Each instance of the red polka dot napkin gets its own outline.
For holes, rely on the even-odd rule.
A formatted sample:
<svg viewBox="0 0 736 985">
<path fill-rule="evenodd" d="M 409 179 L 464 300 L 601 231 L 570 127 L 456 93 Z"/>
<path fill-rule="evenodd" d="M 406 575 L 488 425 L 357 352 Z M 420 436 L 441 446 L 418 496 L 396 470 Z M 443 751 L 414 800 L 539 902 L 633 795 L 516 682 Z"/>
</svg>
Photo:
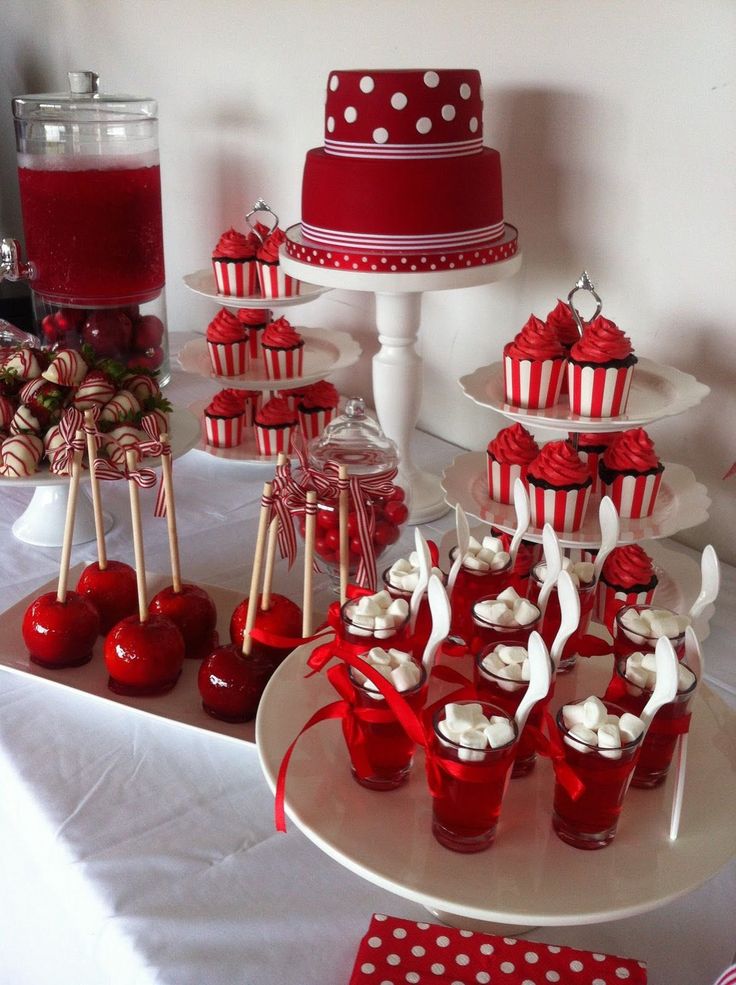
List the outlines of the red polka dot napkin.
<svg viewBox="0 0 736 985">
<path fill-rule="evenodd" d="M 427 923 L 418 923 L 374 913 L 367 935 L 362 939 L 349 985 L 485 985 L 549 985 L 553 983 L 570 985 L 647 985 L 646 964 L 635 960 L 511 938 L 504 938 Z"/>
</svg>

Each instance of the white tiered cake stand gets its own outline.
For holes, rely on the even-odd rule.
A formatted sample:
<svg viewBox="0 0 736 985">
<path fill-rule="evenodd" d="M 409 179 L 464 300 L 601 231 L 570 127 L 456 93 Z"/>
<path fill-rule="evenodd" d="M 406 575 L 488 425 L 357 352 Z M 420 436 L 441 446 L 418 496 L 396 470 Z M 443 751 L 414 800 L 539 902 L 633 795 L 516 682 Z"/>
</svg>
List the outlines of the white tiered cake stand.
<svg viewBox="0 0 736 985">
<path fill-rule="evenodd" d="M 279 262 L 288 275 L 333 288 L 375 293 L 377 336 L 381 347 L 373 359 L 373 392 L 378 419 L 384 431 L 396 444 L 399 450 L 402 478 L 410 490 L 410 523 L 424 523 L 442 516 L 448 510 L 439 478 L 417 468 L 411 454 L 412 435 L 420 412 L 422 392 L 422 360 L 416 350 L 423 293 L 485 285 L 513 276 L 521 266 L 522 256 L 519 251 L 509 258 L 482 265 L 451 270 L 378 272 L 321 266 L 290 257 L 282 246 Z M 287 229 L 287 237 L 294 242 L 300 242 L 300 226 Z"/>
</svg>

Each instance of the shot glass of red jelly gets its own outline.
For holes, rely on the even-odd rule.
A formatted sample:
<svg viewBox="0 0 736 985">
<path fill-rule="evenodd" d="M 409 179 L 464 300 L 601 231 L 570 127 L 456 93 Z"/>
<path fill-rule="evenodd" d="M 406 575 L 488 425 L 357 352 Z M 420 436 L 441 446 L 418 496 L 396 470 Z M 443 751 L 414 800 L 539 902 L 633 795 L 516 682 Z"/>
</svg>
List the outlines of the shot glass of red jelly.
<svg viewBox="0 0 736 985">
<path fill-rule="evenodd" d="M 654 653 L 658 640 L 664 634 L 670 639 L 679 661 L 683 659 L 685 652 L 684 637 L 685 633 L 684 618 L 673 611 L 647 605 L 629 605 L 620 609 L 614 617 L 612 634 L 614 643 L 614 652 L 616 660 L 624 660 L 633 653 L 638 651 Z M 646 626 L 644 621 L 636 628 L 632 628 L 632 619 L 654 611 L 667 614 L 670 621 L 667 632 L 659 632 L 656 623 Z"/>
<path fill-rule="evenodd" d="M 360 646 L 363 651 L 367 651 L 376 646 L 380 647 L 402 649 L 410 649 L 409 614 L 395 620 L 391 626 L 383 626 L 379 628 L 366 626 L 355 610 L 356 604 L 359 600 L 353 599 L 344 603 L 340 609 L 341 619 L 340 634 L 346 642 Z"/>
<path fill-rule="evenodd" d="M 473 634 L 473 623 L 472 610 L 475 602 L 484 597 L 498 594 L 511 583 L 511 563 L 510 559 L 504 567 L 496 571 L 479 571 L 468 568 L 462 565 L 458 572 L 451 596 L 451 634 L 468 642 Z M 450 553 L 451 564 L 456 560 L 458 547 L 454 547 Z"/>
<path fill-rule="evenodd" d="M 581 583 L 576 586 L 580 604 L 580 618 L 578 627 L 572 634 L 563 648 L 557 670 L 558 674 L 572 670 L 576 662 L 580 641 L 588 632 L 596 595 L 596 581 L 592 580 L 588 583 Z M 549 648 L 561 626 L 561 614 L 558 592 L 555 585 L 549 596 L 542 626 L 542 637 Z M 537 600 L 544 580 L 542 564 L 536 564 L 533 569 L 530 581 L 529 597 L 533 600 Z"/>
<path fill-rule="evenodd" d="M 432 625 L 432 619 L 429 607 L 426 591 L 420 600 L 414 632 L 412 638 L 413 653 L 420 659 L 429 637 Z M 382 580 L 384 588 L 394 599 L 404 599 L 409 605 L 413 592 L 400 588 L 393 584 L 391 578 L 391 568 L 389 567 L 382 573 Z"/>
<path fill-rule="evenodd" d="M 477 600 L 474 604 L 472 610 L 472 630 L 470 636 L 471 649 L 474 653 L 485 647 L 492 647 L 503 641 L 525 646 L 532 631 L 539 631 L 541 619 L 541 613 L 539 609 L 534 603 L 530 603 L 536 611 L 536 618 L 531 621 L 520 624 L 515 621 L 510 623 L 496 621 L 490 616 L 483 614 L 487 611 L 485 603 L 493 604 L 499 601 L 498 596 L 490 596 Z M 523 601 L 529 602 L 527 598 Z"/>
<path fill-rule="evenodd" d="M 448 739 L 438 728 L 445 718 L 445 706 L 435 713 L 427 754 L 429 758 L 428 773 L 433 803 L 432 832 L 437 841 L 445 847 L 460 853 L 473 853 L 487 849 L 494 841 L 503 799 L 510 778 L 515 756 L 518 734 L 514 720 L 500 706 L 483 701 L 479 703 L 485 717 L 499 716 L 510 722 L 514 738 L 498 748 L 470 749 Z"/>
<path fill-rule="evenodd" d="M 625 795 L 630 784 L 642 744 L 641 734 L 633 741 L 623 743 L 619 749 L 599 748 L 572 735 L 564 722 L 562 709 L 557 713 L 556 723 L 566 762 L 583 784 L 583 793 L 575 800 L 559 779 L 555 780 L 553 808 L 553 828 L 560 839 L 577 849 L 592 850 L 604 848 L 612 842 L 615 836 Z M 627 710 L 613 702 L 604 701 L 608 714 L 620 717 Z"/>
</svg>

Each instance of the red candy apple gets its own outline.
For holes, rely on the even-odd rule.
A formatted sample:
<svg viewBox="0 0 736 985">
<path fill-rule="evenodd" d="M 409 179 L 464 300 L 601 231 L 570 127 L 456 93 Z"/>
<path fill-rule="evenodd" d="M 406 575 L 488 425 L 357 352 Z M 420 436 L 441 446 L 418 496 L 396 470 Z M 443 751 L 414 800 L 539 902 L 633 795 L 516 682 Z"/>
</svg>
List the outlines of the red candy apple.
<svg viewBox="0 0 736 985">
<path fill-rule="evenodd" d="M 132 323 L 130 318 L 118 309 L 100 309 L 90 313 L 82 328 L 82 341 L 91 345 L 97 355 L 104 358 L 116 358 L 127 353 L 129 349 L 132 335 Z"/>
<path fill-rule="evenodd" d="M 270 597 L 271 603 L 268 610 L 258 610 L 254 628 L 284 637 L 301 638 L 302 616 L 300 607 L 285 596 L 273 593 Z M 242 647 L 249 600 L 245 598 L 235 609 L 231 618 L 230 629 L 231 641 L 237 646 Z M 258 643 L 258 648 L 271 656 L 271 665 L 273 670 L 284 659 L 293 648 L 277 648 Z"/>
<path fill-rule="evenodd" d="M 109 676 L 108 687 L 116 693 L 135 696 L 162 694 L 172 689 L 178 679 L 183 665 L 185 650 L 184 641 L 179 630 L 171 620 L 161 616 L 151 616 L 143 623 L 136 613 L 122 620 L 111 629 L 105 640 L 104 657 Z"/>
<path fill-rule="evenodd" d="M 87 597 L 95 604 L 100 616 L 100 633 L 104 635 L 117 623 L 125 617 L 134 614 L 138 609 L 136 575 L 134 569 L 125 563 L 109 559 L 105 568 L 101 569 L 98 562 L 92 563 L 85 568 L 80 577 L 76 587 L 78 593 Z"/>
<path fill-rule="evenodd" d="M 149 606 L 149 613 L 169 618 L 179 629 L 185 642 L 185 657 L 202 658 L 218 644 L 218 635 L 216 631 L 217 614 L 215 605 L 208 593 L 195 584 L 182 583 L 180 592 L 175 592 L 173 586 L 169 586 L 158 593 L 152 600 Z"/>
<path fill-rule="evenodd" d="M 205 658 L 200 667 L 198 677 L 198 686 L 204 710 L 213 717 L 228 722 L 246 722 L 255 716 L 260 698 L 273 669 L 270 654 L 264 653 L 264 649 L 254 641 L 251 654 L 245 656 L 237 645 L 224 645 L 216 648 Z"/>
<path fill-rule="evenodd" d="M 68 591 L 64 602 L 58 601 L 56 592 L 49 592 L 36 599 L 25 612 L 22 625 L 22 635 L 33 662 L 45 667 L 58 668 L 82 665 L 91 659 L 93 647 L 99 631 L 100 619 L 96 608 L 90 600 L 78 593 Z"/>
</svg>

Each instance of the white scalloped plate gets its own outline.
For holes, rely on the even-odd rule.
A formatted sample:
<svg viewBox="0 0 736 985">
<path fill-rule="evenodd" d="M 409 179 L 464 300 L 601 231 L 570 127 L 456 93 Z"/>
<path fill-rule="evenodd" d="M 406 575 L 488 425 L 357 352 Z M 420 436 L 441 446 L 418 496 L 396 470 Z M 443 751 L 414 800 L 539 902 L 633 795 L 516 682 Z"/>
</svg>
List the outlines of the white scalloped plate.
<svg viewBox="0 0 736 985">
<path fill-rule="evenodd" d="M 688 467 L 675 463 L 666 463 L 654 511 L 650 517 L 638 519 L 621 519 L 620 544 L 667 537 L 706 521 L 710 502 L 705 486 L 697 482 L 694 474 Z M 488 498 L 486 471 L 486 452 L 468 452 L 457 456 L 444 472 L 441 480 L 448 504 L 453 507 L 459 502 L 467 514 L 511 533 L 516 529 L 516 514 L 513 506 L 499 503 Z M 562 547 L 598 547 L 600 542 L 597 505 L 591 499 L 582 528 L 574 533 L 557 534 Z M 530 526 L 525 538 L 539 543 L 542 539 L 542 530 Z"/>
<path fill-rule="evenodd" d="M 243 308 L 264 309 L 292 307 L 308 303 L 332 289 L 302 281 L 299 295 L 281 298 L 265 298 L 260 296 L 247 296 L 238 298 L 218 294 L 213 271 L 211 269 L 202 269 L 184 276 L 183 280 L 185 284 L 191 291 L 212 301 L 223 307 L 237 309 Z"/>
<path fill-rule="evenodd" d="M 633 374 L 626 414 L 608 418 L 586 418 L 571 413 L 567 402 L 563 400 L 553 407 L 540 410 L 531 410 L 515 407 L 506 403 L 502 362 L 479 368 L 471 374 L 462 377 L 459 382 L 466 395 L 479 405 L 493 409 L 510 419 L 525 425 L 560 429 L 575 432 L 609 432 L 629 427 L 644 426 L 658 419 L 679 414 L 697 405 L 709 394 L 710 388 L 696 380 L 694 376 L 667 365 L 657 363 L 640 356 Z"/>
</svg>

